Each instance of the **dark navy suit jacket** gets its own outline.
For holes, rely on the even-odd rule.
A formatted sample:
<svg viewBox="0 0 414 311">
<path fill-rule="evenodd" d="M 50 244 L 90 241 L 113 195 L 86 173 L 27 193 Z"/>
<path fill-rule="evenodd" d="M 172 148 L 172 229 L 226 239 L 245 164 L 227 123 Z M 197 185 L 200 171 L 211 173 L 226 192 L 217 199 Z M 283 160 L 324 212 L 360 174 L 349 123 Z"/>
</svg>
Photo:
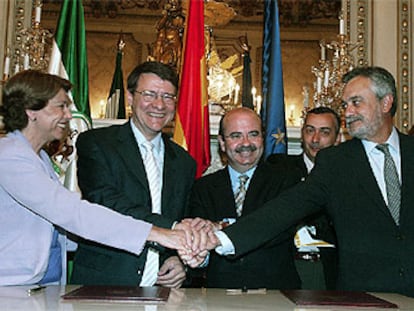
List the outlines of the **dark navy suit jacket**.
<svg viewBox="0 0 414 311">
<path fill-rule="evenodd" d="M 263 207 L 253 214 L 234 225 L 224 229 L 236 246 L 236 255 L 241 256 L 272 239 L 305 216 L 325 209 L 333 222 L 337 237 L 338 255 L 339 260 L 337 288 L 344 290 L 394 292 L 414 296 L 414 144 L 414 138 L 399 133 L 400 143 L 402 183 L 402 198 L 400 214 L 400 226 L 396 225 L 384 201 L 361 141 L 354 139 L 331 148 L 321 150 L 316 157 L 316 164 L 306 181 L 297 185 Z"/>
</svg>

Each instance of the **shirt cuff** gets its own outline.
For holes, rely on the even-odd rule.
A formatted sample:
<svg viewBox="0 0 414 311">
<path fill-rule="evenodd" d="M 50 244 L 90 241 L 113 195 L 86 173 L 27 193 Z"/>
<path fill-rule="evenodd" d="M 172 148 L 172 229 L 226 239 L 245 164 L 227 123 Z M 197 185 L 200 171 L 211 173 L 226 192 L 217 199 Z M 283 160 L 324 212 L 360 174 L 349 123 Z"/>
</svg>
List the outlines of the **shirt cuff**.
<svg viewBox="0 0 414 311">
<path fill-rule="evenodd" d="M 211 252 L 208 252 L 204 260 L 197 268 L 203 268 L 207 267 L 209 263 L 210 253 Z"/>
<path fill-rule="evenodd" d="M 223 256 L 230 255 L 234 255 L 235 253 L 235 248 L 232 242 L 228 236 L 222 231 L 215 231 L 214 233 L 219 240 L 221 245 L 215 248 L 215 251 L 220 255 L 225 255 Z"/>
</svg>

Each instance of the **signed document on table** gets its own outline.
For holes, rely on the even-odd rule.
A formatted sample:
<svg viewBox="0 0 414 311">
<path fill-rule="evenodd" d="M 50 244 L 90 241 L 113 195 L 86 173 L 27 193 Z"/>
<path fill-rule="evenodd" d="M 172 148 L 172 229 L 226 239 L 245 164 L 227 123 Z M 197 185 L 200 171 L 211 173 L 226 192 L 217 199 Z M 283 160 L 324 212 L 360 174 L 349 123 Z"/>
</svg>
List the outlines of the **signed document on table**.
<svg viewBox="0 0 414 311">
<path fill-rule="evenodd" d="M 70 300 L 100 300 L 113 301 L 140 302 L 138 301 L 147 302 L 163 302 L 168 300 L 170 288 L 159 287 L 155 286 L 151 287 L 122 286 L 83 286 L 62 296 L 63 299 Z"/>
<path fill-rule="evenodd" d="M 341 291 L 297 290 L 282 290 L 281 292 L 288 298 L 297 305 L 302 306 L 341 306 L 364 307 L 391 308 L 398 308 L 397 305 L 364 292 Z"/>
</svg>

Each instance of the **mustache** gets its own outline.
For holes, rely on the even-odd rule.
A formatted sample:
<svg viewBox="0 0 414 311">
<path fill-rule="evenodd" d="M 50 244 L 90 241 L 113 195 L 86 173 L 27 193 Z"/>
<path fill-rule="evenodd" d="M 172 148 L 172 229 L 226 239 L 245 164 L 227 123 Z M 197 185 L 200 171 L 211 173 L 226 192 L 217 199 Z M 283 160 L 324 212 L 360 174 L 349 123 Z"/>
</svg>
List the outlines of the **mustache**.
<svg viewBox="0 0 414 311">
<path fill-rule="evenodd" d="M 246 145 L 235 148 L 237 149 L 234 150 L 238 153 L 249 151 L 249 152 L 253 152 L 257 150 L 257 147 L 255 145 L 249 144 L 251 145 Z"/>
<path fill-rule="evenodd" d="M 347 125 L 353 122 L 358 121 L 363 121 L 364 118 L 363 117 L 359 115 L 360 116 L 350 116 L 345 118 L 346 123 Z"/>
</svg>

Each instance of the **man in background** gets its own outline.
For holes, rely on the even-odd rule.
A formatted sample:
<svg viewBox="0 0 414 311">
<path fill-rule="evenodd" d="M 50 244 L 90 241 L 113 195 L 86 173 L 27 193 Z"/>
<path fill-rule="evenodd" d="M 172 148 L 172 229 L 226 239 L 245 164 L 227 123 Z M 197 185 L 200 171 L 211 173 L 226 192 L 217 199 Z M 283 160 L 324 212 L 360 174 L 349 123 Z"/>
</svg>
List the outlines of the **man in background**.
<svg viewBox="0 0 414 311">
<path fill-rule="evenodd" d="M 336 250 L 337 249 L 330 247 L 336 243 L 336 239 L 332 223 L 324 211 L 304 219 L 299 225 L 295 238 L 295 243 L 297 247 L 296 257 L 295 263 L 302 282 L 302 289 L 322 290 L 325 289 L 333 290 L 335 288 L 337 263 Z M 317 107 L 307 112 L 301 131 L 301 136 L 303 153 L 298 155 L 273 154 L 268 157 L 268 161 L 280 169 L 287 169 L 297 176 L 298 172 L 300 177 L 297 182 L 304 181 L 314 166 L 316 155 L 320 150 L 340 143 L 340 119 L 336 112 L 330 108 L 326 107 Z M 313 245 L 305 246 L 306 242 L 310 243 L 310 239 L 313 242 L 320 241 L 317 245 L 321 247 Z"/>
</svg>

